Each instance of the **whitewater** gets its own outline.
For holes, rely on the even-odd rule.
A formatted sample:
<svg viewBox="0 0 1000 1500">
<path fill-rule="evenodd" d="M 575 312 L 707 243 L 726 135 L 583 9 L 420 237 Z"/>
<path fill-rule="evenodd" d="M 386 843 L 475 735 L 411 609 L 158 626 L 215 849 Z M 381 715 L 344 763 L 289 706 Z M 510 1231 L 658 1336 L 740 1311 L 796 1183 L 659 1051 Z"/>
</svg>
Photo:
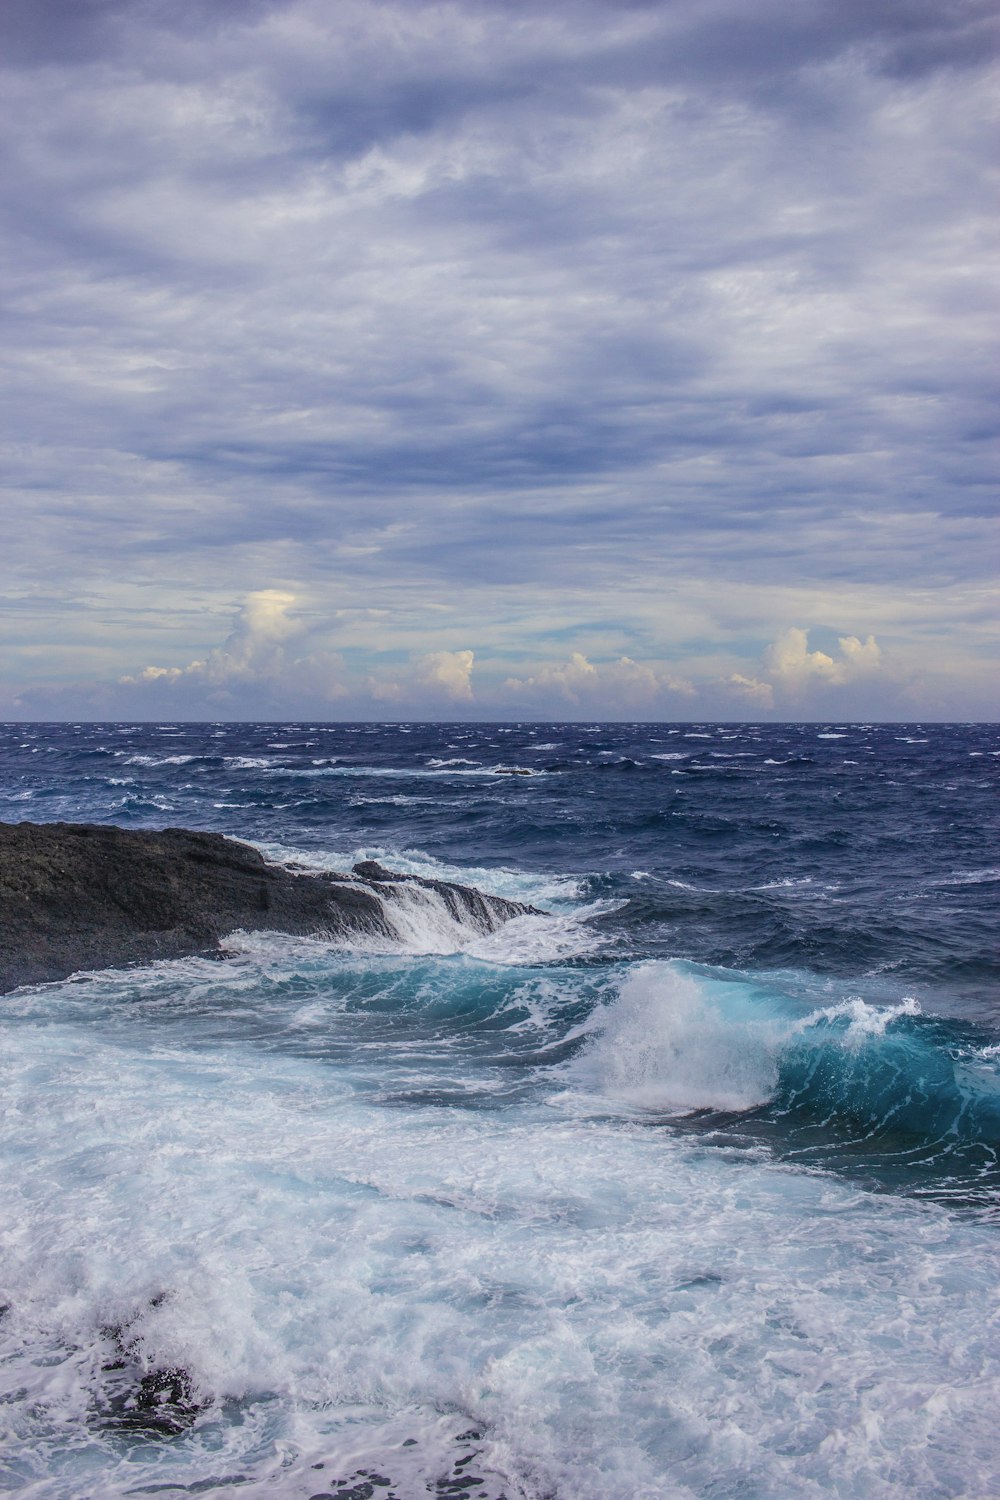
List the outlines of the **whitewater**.
<svg viewBox="0 0 1000 1500">
<path fill-rule="evenodd" d="M 462 882 L 539 908 L 490 932 L 456 918 L 431 889 L 412 886 L 386 909 L 393 934 L 342 942 L 248 932 L 232 934 L 224 962 L 202 957 L 86 974 L 0 996 L 0 1486 L 12 1494 L 56 1500 L 155 1496 L 525 1500 L 884 1500 L 992 1497 L 999 1490 L 1000 1011 L 996 952 L 998 727 L 985 725 L 0 725 L 0 818 L 208 828 L 250 841 L 272 862 L 339 871 L 372 857 L 399 871 Z"/>
</svg>

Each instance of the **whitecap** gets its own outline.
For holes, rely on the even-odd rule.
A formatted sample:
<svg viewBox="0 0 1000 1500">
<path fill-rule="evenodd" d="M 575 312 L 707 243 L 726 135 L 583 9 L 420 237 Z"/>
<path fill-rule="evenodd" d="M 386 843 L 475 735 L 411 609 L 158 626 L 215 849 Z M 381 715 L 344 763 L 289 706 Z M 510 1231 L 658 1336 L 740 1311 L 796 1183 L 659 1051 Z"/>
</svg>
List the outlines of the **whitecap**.
<svg viewBox="0 0 1000 1500">
<path fill-rule="evenodd" d="M 147 766 L 183 765 L 200 758 L 194 754 L 186 754 L 166 756 L 155 756 L 143 754 L 135 754 L 124 757 L 124 764 Z M 116 757 L 122 758 L 123 752 L 115 752 Z"/>
</svg>

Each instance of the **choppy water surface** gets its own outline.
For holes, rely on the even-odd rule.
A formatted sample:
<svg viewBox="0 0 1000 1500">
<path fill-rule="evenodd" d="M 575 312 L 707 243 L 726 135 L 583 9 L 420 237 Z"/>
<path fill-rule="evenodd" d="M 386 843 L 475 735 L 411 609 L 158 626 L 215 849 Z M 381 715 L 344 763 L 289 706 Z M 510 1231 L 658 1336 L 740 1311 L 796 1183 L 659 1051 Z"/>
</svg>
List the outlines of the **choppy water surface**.
<svg viewBox="0 0 1000 1500">
<path fill-rule="evenodd" d="M 8 726 L 1 731 L 0 817 L 212 828 L 255 842 L 271 857 L 342 869 L 361 857 L 471 882 L 544 908 L 484 938 L 428 901 L 397 916 L 398 940 L 352 947 L 241 933 L 226 964 L 189 960 L 22 990 L 3 1000 L 0 1412 L 7 1489 L 62 1500 L 140 1495 L 463 1495 L 512 1500 L 652 1500 L 656 1497 L 988 1497 L 998 1490 L 997 1190 L 1000 1185 L 1000 1009 L 997 1002 L 997 728 L 989 726 L 184 725 Z"/>
</svg>

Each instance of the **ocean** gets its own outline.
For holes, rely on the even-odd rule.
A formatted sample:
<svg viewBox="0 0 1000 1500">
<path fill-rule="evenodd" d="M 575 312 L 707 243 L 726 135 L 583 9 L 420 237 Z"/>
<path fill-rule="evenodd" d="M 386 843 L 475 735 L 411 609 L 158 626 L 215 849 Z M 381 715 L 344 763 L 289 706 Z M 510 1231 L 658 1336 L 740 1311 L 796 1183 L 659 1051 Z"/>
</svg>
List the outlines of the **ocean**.
<svg viewBox="0 0 1000 1500">
<path fill-rule="evenodd" d="M 0 1114 L 0 1487 L 42 1500 L 112 1500 L 128 1496 L 518 1500 L 933 1500 L 1000 1493 L 1000 1163 L 1000 995 L 997 932 L 999 727 L 986 725 L 528 724 L 176 724 L 12 724 L 0 728 L 0 819 L 213 829 L 252 843 L 271 860 L 339 871 L 370 857 L 398 870 L 462 881 L 539 907 L 490 934 L 457 923 L 430 891 L 394 907 L 394 936 L 350 944 L 240 932 L 225 962 L 195 958 L 77 976 L 3 996 Z"/>
</svg>

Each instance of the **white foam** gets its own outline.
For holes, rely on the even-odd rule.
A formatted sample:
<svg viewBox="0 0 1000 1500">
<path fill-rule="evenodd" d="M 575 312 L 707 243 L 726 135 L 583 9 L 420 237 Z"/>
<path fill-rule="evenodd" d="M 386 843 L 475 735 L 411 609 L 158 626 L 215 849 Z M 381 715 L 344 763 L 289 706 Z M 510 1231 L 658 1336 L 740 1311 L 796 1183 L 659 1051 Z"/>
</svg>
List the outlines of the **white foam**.
<svg viewBox="0 0 1000 1500">
<path fill-rule="evenodd" d="M 573 1083 L 630 1106 L 646 1110 L 681 1113 L 699 1109 L 745 1110 L 762 1104 L 774 1095 L 778 1079 L 777 1057 L 783 1032 L 770 1018 L 754 1016 L 749 1010 L 733 1020 L 733 995 L 714 993 L 692 976 L 670 964 L 650 963 L 631 970 L 615 1000 L 594 1021 L 597 1032 L 592 1046 L 566 1070 Z"/>
<path fill-rule="evenodd" d="M 901 1017 L 921 1015 L 921 1007 L 914 997 L 905 997 L 898 1005 L 881 1007 L 871 1006 L 860 997 L 852 996 L 832 1006 L 818 1009 L 800 1023 L 800 1030 L 804 1031 L 821 1023 L 848 1017 L 850 1023 L 845 1034 L 845 1040 L 848 1045 L 858 1045 L 883 1035 L 890 1024 Z"/>
<path fill-rule="evenodd" d="M 185 754 L 165 756 L 157 756 L 145 754 L 133 754 L 123 758 L 123 763 L 127 765 L 137 765 L 153 767 L 158 766 L 187 764 L 200 757 L 193 754 Z M 119 758 L 123 757 L 123 753 L 119 751 L 114 753 Z"/>
<path fill-rule="evenodd" d="M 278 765 L 271 761 L 257 763 L 261 769 L 268 768 L 289 777 L 310 778 L 318 777 L 435 779 L 448 777 L 467 778 L 491 777 L 504 768 L 491 766 L 446 764 L 417 767 L 395 767 L 340 764 L 333 758 L 307 768 Z M 530 772 L 526 769 L 524 775 L 542 776 L 548 773 L 535 770 Z M 245 761 L 245 768 L 250 768 L 250 763 Z"/>
<path fill-rule="evenodd" d="M 551 872 L 534 872 L 508 866 L 464 866 L 437 859 L 421 850 L 396 848 L 385 845 L 367 845 L 341 851 L 304 850 L 272 841 L 257 841 L 254 846 L 270 861 L 299 868 L 340 873 L 351 870 L 356 863 L 373 860 L 397 872 L 472 886 L 488 893 L 540 907 L 565 906 L 578 902 L 582 887 L 582 877 Z"/>
<path fill-rule="evenodd" d="M 355 952 L 389 954 L 401 952 L 416 956 L 460 954 L 501 966 L 525 966 L 591 955 L 606 945 L 607 937 L 587 924 L 589 917 L 623 904 L 608 901 L 594 903 L 568 914 L 525 914 L 510 918 L 494 931 L 465 912 L 459 920 L 454 917 L 441 893 L 418 884 L 398 883 L 383 901 L 383 911 L 393 935 L 361 934 L 334 940 L 333 945 Z"/>
<path fill-rule="evenodd" d="M 936 886 L 958 886 L 991 883 L 1000 879 L 1000 867 L 987 867 L 979 870 L 963 871 L 957 871 L 927 883 Z"/>
<path fill-rule="evenodd" d="M 754 886 L 743 888 L 749 891 L 764 891 L 778 889 L 795 888 L 812 885 L 815 877 L 809 876 L 800 877 L 786 877 Z M 826 886 L 825 889 L 832 890 L 834 886 Z"/>
<path fill-rule="evenodd" d="M 237 991 L 227 1038 L 210 1048 L 188 1029 L 129 1031 L 128 1013 L 114 1011 L 115 1034 L 60 1018 L 59 1006 L 10 1028 L 3 1057 L 4 1293 L 10 1301 L 0 1374 L 8 1457 L 18 1464 L 14 1488 L 32 1500 L 120 1499 L 154 1485 L 300 1500 L 373 1467 L 414 1500 L 468 1450 L 490 1496 L 579 1500 L 660 1500 L 741 1492 L 792 1500 L 907 1500 L 914 1495 L 992 1494 L 1000 1362 L 990 1320 L 1000 1309 L 990 1232 L 937 1209 L 865 1194 L 833 1181 L 696 1146 L 656 1128 L 532 1105 L 488 1111 L 441 1105 L 382 1106 L 363 1081 L 379 1067 L 385 1089 L 412 1064 L 383 1045 L 342 1064 L 276 1055 L 241 1039 L 238 1017 L 253 1017 L 253 993 Z M 112 1346 L 98 1331 L 112 1321 L 127 1325 L 139 1370 L 180 1363 L 210 1407 L 181 1439 L 122 1442 L 92 1422 Z"/>
</svg>

